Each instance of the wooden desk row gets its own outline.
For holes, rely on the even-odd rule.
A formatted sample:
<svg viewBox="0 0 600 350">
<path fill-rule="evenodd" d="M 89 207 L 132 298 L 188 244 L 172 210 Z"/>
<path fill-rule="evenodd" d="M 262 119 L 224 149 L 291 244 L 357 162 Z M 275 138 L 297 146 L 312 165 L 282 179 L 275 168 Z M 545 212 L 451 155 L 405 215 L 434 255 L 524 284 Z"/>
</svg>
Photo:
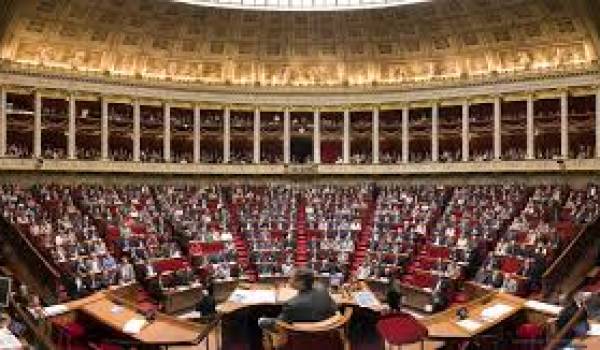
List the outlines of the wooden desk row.
<svg viewBox="0 0 600 350">
<path fill-rule="evenodd" d="M 219 319 L 206 324 L 194 323 L 160 313 L 156 314 L 152 320 L 147 319 L 145 315 L 133 304 L 115 295 L 111 291 L 107 290 L 63 305 L 67 313 L 72 313 L 80 312 L 87 316 L 112 329 L 115 333 L 127 336 L 144 345 L 156 346 L 167 345 L 194 345 L 204 341 L 211 332 L 219 326 Z M 125 332 L 126 326 L 133 320 L 142 320 L 147 322 L 138 332 L 130 333 Z"/>
</svg>

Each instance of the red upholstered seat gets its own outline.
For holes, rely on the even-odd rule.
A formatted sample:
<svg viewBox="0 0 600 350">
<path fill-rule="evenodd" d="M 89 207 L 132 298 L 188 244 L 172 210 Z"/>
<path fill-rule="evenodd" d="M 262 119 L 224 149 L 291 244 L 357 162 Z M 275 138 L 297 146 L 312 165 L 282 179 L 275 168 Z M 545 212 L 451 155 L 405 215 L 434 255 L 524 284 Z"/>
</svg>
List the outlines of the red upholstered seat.
<svg viewBox="0 0 600 350">
<path fill-rule="evenodd" d="M 517 336 L 520 340 L 518 348 L 520 350 L 538 350 L 543 349 L 545 344 L 544 337 L 544 330 L 540 325 L 532 323 L 525 323 L 520 326 L 517 330 Z"/>
<path fill-rule="evenodd" d="M 101 344 L 97 346 L 97 349 L 102 350 L 121 350 L 124 348 L 118 345 L 105 343 L 101 343 Z"/>
<path fill-rule="evenodd" d="M 455 303 L 459 303 L 461 304 L 465 303 L 469 301 L 469 299 L 468 295 L 464 293 L 459 292 L 455 294 L 453 300 Z"/>
<path fill-rule="evenodd" d="M 153 263 L 155 270 L 159 273 L 171 271 L 176 271 L 184 268 L 188 266 L 188 262 L 186 260 L 179 258 L 173 258 L 171 259 L 165 259 L 156 261 Z"/>
<path fill-rule="evenodd" d="M 80 339 L 85 337 L 86 333 L 85 327 L 79 323 L 77 322 L 72 322 L 66 324 L 62 327 L 67 336 L 72 340 Z"/>
<path fill-rule="evenodd" d="M 506 273 L 517 273 L 521 268 L 521 260 L 513 256 L 507 256 L 502 259 L 501 268 L 502 271 Z"/>
<path fill-rule="evenodd" d="M 525 323 L 520 326 L 517 330 L 517 336 L 521 339 L 539 339 L 544 336 L 543 335 L 543 329 L 538 324 L 532 323 Z"/>
<path fill-rule="evenodd" d="M 405 313 L 395 313 L 382 317 L 377 323 L 377 330 L 381 337 L 390 345 L 399 345 L 412 344 L 423 340 L 428 334 L 427 328 L 410 315 Z"/>
</svg>

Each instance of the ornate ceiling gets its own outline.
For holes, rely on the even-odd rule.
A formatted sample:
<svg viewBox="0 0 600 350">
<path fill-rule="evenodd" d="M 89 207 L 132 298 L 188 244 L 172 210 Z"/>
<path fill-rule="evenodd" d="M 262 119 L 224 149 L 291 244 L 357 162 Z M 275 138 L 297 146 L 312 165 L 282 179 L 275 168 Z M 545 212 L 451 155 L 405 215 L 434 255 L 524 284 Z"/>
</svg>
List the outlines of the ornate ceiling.
<svg viewBox="0 0 600 350">
<path fill-rule="evenodd" d="M 20 0 L 15 2 L 14 16 L 8 18 L 0 52 L 4 63 L 47 70 L 78 71 L 102 75 L 128 76 L 134 79 L 166 80 L 202 84 L 290 86 L 400 85 L 409 83 L 491 76 L 579 69 L 595 64 L 599 55 L 597 19 L 591 17 L 588 6 L 596 0 L 442 0 L 394 8 L 335 12 L 269 12 L 208 8 L 157 0 Z"/>
</svg>

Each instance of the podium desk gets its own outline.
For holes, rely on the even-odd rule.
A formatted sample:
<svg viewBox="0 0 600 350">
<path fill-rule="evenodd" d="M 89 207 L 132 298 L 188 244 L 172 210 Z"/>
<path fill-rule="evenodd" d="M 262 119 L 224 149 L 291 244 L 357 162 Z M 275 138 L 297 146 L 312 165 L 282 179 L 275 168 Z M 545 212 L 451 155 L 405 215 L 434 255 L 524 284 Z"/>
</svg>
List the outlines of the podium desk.
<svg viewBox="0 0 600 350">
<path fill-rule="evenodd" d="M 180 287 L 169 290 L 163 292 L 164 300 L 164 312 L 168 314 L 175 314 L 182 311 L 188 310 L 193 308 L 200 302 L 203 297 L 202 291 L 203 287 L 200 285 L 196 285 Z"/>
<path fill-rule="evenodd" d="M 264 305 L 265 306 L 282 305 L 297 294 L 297 291 L 285 286 L 279 286 L 271 284 L 262 284 L 258 283 L 252 284 L 242 284 L 232 292 L 230 296 L 225 302 L 221 303 L 217 306 L 217 310 L 220 314 L 225 315 L 229 314 L 248 307 Z M 360 289 L 352 292 L 338 293 L 330 293 L 333 300 L 340 306 L 360 306 L 356 299 L 357 295 L 361 293 L 366 293 L 371 298 L 372 304 L 367 306 L 363 306 L 376 312 L 381 311 L 384 307 L 365 283 L 361 283 Z M 271 300 L 255 302 L 251 300 L 248 302 L 243 302 L 232 300 L 231 295 L 235 295 L 238 290 L 245 291 L 257 291 L 257 293 L 272 293 Z"/>
</svg>

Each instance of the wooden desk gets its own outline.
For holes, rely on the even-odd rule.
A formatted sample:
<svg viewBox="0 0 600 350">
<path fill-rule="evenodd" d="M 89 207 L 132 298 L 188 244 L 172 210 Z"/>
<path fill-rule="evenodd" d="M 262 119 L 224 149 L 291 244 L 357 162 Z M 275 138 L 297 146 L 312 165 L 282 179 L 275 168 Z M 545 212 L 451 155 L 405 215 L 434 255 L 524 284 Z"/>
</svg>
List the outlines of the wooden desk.
<svg viewBox="0 0 600 350">
<path fill-rule="evenodd" d="M 421 288 L 405 283 L 398 283 L 398 285 L 400 292 L 403 296 L 403 300 L 402 304 L 407 307 L 427 313 L 431 314 L 433 307 L 433 295 L 432 291 Z M 385 299 L 385 294 L 387 290 L 389 282 L 387 279 L 377 279 L 372 278 L 365 280 L 371 290 L 381 299 Z"/>
<path fill-rule="evenodd" d="M 144 344 L 151 345 L 161 345 L 194 344 L 200 341 L 207 336 L 210 331 L 214 328 L 214 324 L 203 325 L 181 320 L 163 314 L 157 313 L 154 321 L 149 321 L 147 325 L 141 329 L 139 333 L 128 335 L 132 338 Z M 69 310 L 82 312 L 119 333 L 123 333 L 123 328 L 128 321 L 134 319 L 145 319 L 145 317 L 131 304 L 124 300 L 119 300 L 115 297 L 110 295 L 106 292 L 100 292 L 88 297 L 66 304 Z M 120 311 L 114 312 L 115 308 Z"/>
<path fill-rule="evenodd" d="M 250 306 L 265 305 L 282 305 L 297 294 L 297 291 L 284 286 L 279 286 L 271 284 L 261 284 L 257 283 L 253 284 L 247 284 L 243 283 L 238 286 L 245 290 L 271 290 L 275 292 L 275 303 L 255 304 L 240 303 L 232 301 L 228 298 L 225 302 L 221 303 L 217 306 L 217 311 L 221 314 L 229 314 Z M 384 306 L 376 297 L 365 283 L 361 283 L 361 290 L 351 293 L 332 293 L 331 295 L 334 301 L 340 306 L 358 306 L 355 299 L 356 295 L 361 292 L 371 293 L 375 303 L 375 304 L 368 308 L 378 312 L 382 310 Z"/>
<path fill-rule="evenodd" d="M 472 301 L 462 306 L 454 307 L 425 319 L 423 322 L 429 330 L 429 338 L 435 339 L 468 338 L 484 333 L 490 329 L 511 317 L 524 308 L 525 300 L 521 298 L 507 294 L 499 293 L 494 293 Z M 468 311 L 468 319 L 478 322 L 480 327 L 473 329 L 468 329 L 459 325 L 456 313 L 459 307 L 465 307 Z M 481 317 L 482 311 L 497 305 L 505 305 L 511 308 L 509 311 L 491 320 L 486 320 Z"/>
<path fill-rule="evenodd" d="M 164 291 L 164 312 L 168 314 L 173 314 L 194 308 L 200 301 L 203 297 L 202 290 L 203 288 L 201 284 L 196 286 L 189 286 L 177 288 L 170 290 Z"/>
</svg>

